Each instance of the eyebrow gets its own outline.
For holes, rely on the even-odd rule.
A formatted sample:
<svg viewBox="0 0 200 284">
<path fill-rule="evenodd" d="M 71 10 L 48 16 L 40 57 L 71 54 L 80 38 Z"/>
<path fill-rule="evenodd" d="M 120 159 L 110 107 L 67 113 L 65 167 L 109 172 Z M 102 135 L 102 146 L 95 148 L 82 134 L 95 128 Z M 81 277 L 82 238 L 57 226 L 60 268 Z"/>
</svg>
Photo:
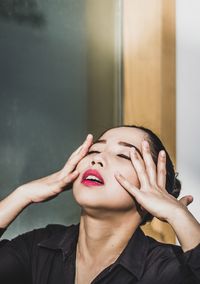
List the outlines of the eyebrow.
<svg viewBox="0 0 200 284">
<path fill-rule="evenodd" d="M 132 147 L 136 149 L 136 150 L 139 154 L 142 159 L 143 159 L 143 157 L 141 151 L 134 145 L 123 141 L 119 141 L 118 144 L 126 147 L 132 148 Z M 94 141 L 93 145 L 96 144 L 101 143 L 106 144 L 107 141 L 105 139 L 102 139 Z"/>
</svg>

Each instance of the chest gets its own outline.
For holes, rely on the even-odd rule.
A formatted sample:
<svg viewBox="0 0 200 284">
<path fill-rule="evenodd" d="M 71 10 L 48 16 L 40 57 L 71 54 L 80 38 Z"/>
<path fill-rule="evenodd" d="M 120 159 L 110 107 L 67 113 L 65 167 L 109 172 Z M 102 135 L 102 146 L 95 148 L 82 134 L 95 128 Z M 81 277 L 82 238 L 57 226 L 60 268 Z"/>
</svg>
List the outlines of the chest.
<svg viewBox="0 0 200 284">
<path fill-rule="evenodd" d="M 162 278 L 162 284 L 178 284 L 182 283 L 177 275 L 171 275 L 172 273 L 163 276 L 155 273 L 155 271 L 147 271 L 140 280 L 137 280 L 136 277 L 120 264 L 107 266 L 108 267 L 98 266 L 89 267 L 79 265 L 78 272 L 76 266 L 75 254 L 71 255 L 65 259 L 61 251 L 57 251 L 43 250 L 41 249 L 39 254 L 32 261 L 32 269 L 31 273 L 32 277 L 31 282 L 33 284 L 96 284 L 111 284 L 109 283 L 118 284 L 147 284 L 152 283 L 156 284 L 161 283 Z"/>
<path fill-rule="evenodd" d="M 95 283 L 96 279 L 98 279 L 98 276 L 104 273 L 109 272 L 109 268 L 108 268 L 104 266 L 96 265 L 90 266 L 84 265 L 76 260 L 75 275 L 75 279 L 74 283 L 77 284 L 82 284 Z"/>
<path fill-rule="evenodd" d="M 122 274 L 120 269 L 116 268 L 113 269 L 113 270 L 109 267 L 103 268 L 99 268 L 97 267 L 92 269 L 84 269 L 79 272 L 75 274 L 75 279 L 74 284 L 108 284 L 112 283 L 119 284 L 135 284 L 137 280 L 133 278 L 132 275 L 126 273 Z"/>
<path fill-rule="evenodd" d="M 79 268 L 77 269 L 75 257 L 73 254 L 65 259 L 61 251 L 54 251 L 54 253 L 44 249 L 41 254 L 36 257 L 32 263 L 32 284 L 96 284 L 108 284 L 112 283 L 119 284 L 133 284 L 137 282 L 133 279 L 133 275 L 124 270 L 119 266 L 114 267 L 113 269 L 112 265 L 106 267 L 104 266 L 98 266 L 88 267 L 79 265 Z"/>
</svg>

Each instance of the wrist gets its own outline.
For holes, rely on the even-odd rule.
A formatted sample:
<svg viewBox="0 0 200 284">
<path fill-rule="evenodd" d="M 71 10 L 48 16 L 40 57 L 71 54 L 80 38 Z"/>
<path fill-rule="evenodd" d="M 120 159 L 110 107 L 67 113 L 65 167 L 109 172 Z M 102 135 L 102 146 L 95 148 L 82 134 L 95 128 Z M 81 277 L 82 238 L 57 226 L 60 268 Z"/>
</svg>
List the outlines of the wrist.
<svg viewBox="0 0 200 284">
<path fill-rule="evenodd" d="M 187 208 L 188 207 L 179 206 L 177 207 L 173 210 L 172 209 L 170 213 L 166 218 L 166 222 L 168 222 L 172 227 L 178 222 L 179 222 L 187 217 L 190 213 Z"/>
<path fill-rule="evenodd" d="M 26 206 L 32 203 L 32 201 L 28 194 L 26 190 L 23 186 L 23 185 L 19 187 L 15 190 L 15 192 L 20 201 L 22 202 L 23 206 Z"/>
<path fill-rule="evenodd" d="M 187 208 L 183 206 L 173 211 L 173 218 L 168 218 L 168 222 L 172 227 L 181 246 L 183 251 L 185 252 L 191 249 L 192 249 L 200 243 L 200 225 L 198 222 Z"/>
<path fill-rule="evenodd" d="M 8 227 L 11 222 L 16 218 L 19 213 L 25 209 L 30 203 L 30 201 L 28 197 L 24 192 L 21 187 L 18 188 L 13 191 L 13 192 L 0 202 L 0 228 L 4 228 Z"/>
</svg>

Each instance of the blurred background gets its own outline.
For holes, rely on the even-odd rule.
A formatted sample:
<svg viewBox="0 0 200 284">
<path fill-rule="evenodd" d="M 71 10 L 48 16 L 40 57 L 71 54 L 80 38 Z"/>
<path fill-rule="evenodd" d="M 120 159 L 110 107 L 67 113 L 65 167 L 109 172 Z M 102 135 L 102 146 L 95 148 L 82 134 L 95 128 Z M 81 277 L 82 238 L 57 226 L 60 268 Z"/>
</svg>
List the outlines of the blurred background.
<svg viewBox="0 0 200 284">
<path fill-rule="evenodd" d="M 0 199 L 4 198 L 18 186 L 28 181 L 42 177 L 60 169 L 65 163 L 70 154 L 82 143 L 89 132 L 98 135 L 105 129 L 121 122 L 122 114 L 121 105 L 121 43 L 121 1 L 65 0 L 0 0 L 0 7 Z M 69 224 L 78 222 L 80 209 L 73 199 L 71 190 L 48 202 L 30 206 L 24 210 L 8 229 L 4 236 L 8 238 L 37 227 L 45 226 L 50 223 L 58 223 Z"/>
<path fill-rule="evenodd" d="M 200 21 L 198 14 L 200 7 L 199 1 L 191 0 L 48 0 L 1 0 L 0 5 L 0 171 L 0 199 L 4 198 L 18 186 L 26 182 L 48 174 L 62 167 L 70 153 L 78 147 L 90 131 L 96 136 L 106 128 L 123 123 L 131 124 L 136 123 L 153 129 L 164 141 L 173 159 L 183 187 L 181 195 L 190 194 L 194 195 L 194 201 L 189 208 L 200 222 L 200 174 L 200 156 L 197 148 L 200 143 L 200 133 L 198 129 L 200 84 L 198 79 L 200 58 L 200 39 L 199 35 Z M 29 206 L 15 220 L 4 235 L 4 237 L 11 238 L 26 231 L 52 223 L 72 224 L 78 222 L 80 210 L 74 201 L 70 190 L 48 202 Z M 155 220 L 144 228 L 145 232 L 162 241 L 175 242 L 173 231 L 164 224 Z"/>
<path fill-rule="evenodd" d="M 182 194 L 192 194 L 194 197 L 194 202 L 189 207 L 191 211 L 200 222 L 200 154 L 198 150 L 198 145 L 200 145 L 200 132 L 198 127 L 200 118 L 200 113 L 199 109 L 200 105 L 200 82 L 199 78 L 200 54 L 200 38 L 199 34 L 200 28 L 200 19 L 197 12 L 200 10 L 200 2 L 194 0 L 190 1 L 184 0 L 183 1 L 177 0 L 176 16 L 177 18 L 177 54 L 176 58 L 177 70 L 176 76 L 177 92 L 176 94 L 177 98 L 177 121 L 177 141 L 176 146 L 177 154 L 177 169 L 181 177 L 183 188 Z"/>
</svg>

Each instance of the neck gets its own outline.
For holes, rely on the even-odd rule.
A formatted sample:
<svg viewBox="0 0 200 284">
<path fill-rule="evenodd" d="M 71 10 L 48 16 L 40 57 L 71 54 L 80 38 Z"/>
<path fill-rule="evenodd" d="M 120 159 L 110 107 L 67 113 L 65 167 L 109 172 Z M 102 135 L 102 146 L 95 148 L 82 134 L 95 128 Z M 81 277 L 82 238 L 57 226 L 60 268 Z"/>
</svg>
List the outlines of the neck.
<svg viewBox="0 0 200 284">
<path fill-rule="evenodd" d="M 88 264 L 100 263 L 106 260 L 109 262 L 114 261 L 120 254 L 126 246 L 129 240 L 139 225 L 141 220 L 139 215 L 135 211 L 119 213 L 106 214 L 102 217 L 102 212 L 98 214 L 89 214 L 86 211 L 82 210 L 80 222 L 80 226 L 79 237 L 77 247 L 77 257 L 82 261 Z M 100 218 L 95 216 L 101 216 Z"/>
</svg>

